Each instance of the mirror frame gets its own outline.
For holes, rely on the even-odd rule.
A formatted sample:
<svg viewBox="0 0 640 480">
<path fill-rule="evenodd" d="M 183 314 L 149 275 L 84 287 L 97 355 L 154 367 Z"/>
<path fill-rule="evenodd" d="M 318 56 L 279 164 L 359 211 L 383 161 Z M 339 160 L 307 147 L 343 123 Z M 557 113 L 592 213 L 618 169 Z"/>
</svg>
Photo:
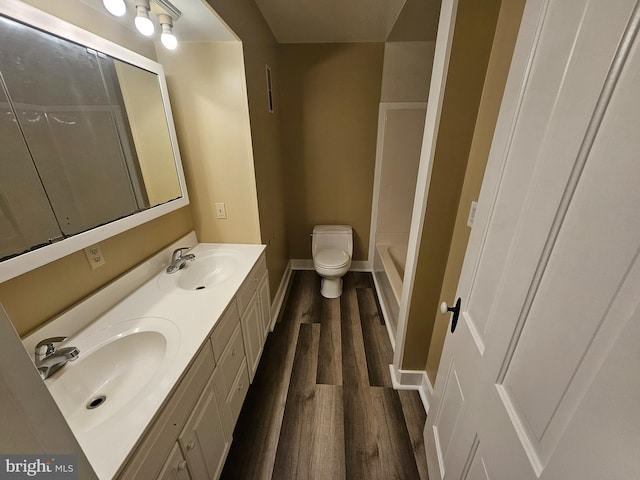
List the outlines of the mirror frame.
<svg viewBox="0 0 640 480">
<path fill-rule="evenodd" d="M 126 48 L 18 0 L 3 0 L 0 4 L 0 14 L 39 29 L 103 53 L 117 59 L 157 74 L 165 112 L 182 197 L 147 209 L 69 237 L 54 243 L 0 262 L 0 283 L 45 265 L 68 255 L 188 205 L 189 200 L 176 134 L 163 68 L 160 64 Z"/>
</svg>

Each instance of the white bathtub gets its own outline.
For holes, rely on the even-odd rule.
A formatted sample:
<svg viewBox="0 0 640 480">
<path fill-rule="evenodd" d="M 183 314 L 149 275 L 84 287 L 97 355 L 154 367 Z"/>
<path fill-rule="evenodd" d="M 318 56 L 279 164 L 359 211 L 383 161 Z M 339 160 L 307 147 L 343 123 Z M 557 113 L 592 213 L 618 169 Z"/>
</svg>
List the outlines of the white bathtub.
<svg viewBox="0 0 640 480">
<path fill-rule="evenodd" d="M 386 319 L 389 325 L 389 331 L 394 341 L 395 339 L 400 301 L 402 293 L 403 281 L 407 252 L 407 244 L 377 244 L 374 260 L 374 275 L 378 288 L 379 300 L 384 311 Z"/>
</svg>

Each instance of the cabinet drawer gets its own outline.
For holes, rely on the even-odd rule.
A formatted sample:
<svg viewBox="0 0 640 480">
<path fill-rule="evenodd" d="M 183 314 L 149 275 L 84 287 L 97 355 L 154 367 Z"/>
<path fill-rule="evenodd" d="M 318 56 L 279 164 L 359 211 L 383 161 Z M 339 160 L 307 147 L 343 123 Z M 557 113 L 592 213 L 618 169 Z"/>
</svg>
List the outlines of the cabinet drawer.
<svg viewBox="0 0 640 480">
<path fill-rule="evenodd" d="M 167 458 L 177 438 L 214 369 L 214 360 L 211 345 L 207 342 L 198 355 L 167 404 L 161 412 L 151 428 L 145 435 L 144 439 L 121 474 L 120 479 L 127 479 L 156 478 L 160 469 Z"/>
<path fill-rule="evenodd" d="M 227 400 L 227 404 L 229 407 L 232 417 L 234 425 L 237 420 L 239 415 L 250 384 L 246 363 L 246 361 L 244 361 L 241 366 L 231 390 L 230 395 Z"/>
<path fill-rule="evenodd" d="M 235 302 L 232 301 L 217 323 L 211 336 L 211 341 L 216 362 L 219 363 L 226 347 L 236 328 L 239 323 L 239 317 L 237 308 Z"/>
<path fill-rule="evenodd" d="M 236 376 L 241 364 L 245 357 L 244 345 L 240 325 L 238 323 L 228 347 L 225 351 L 219 364 L 225 383 L 229 387 L 223 392 L 225 398 L 229 395 L 229 391 Z"/>
<path fill-rule="evenodd" d="M 266 262 L 264 252 L 258 260 L 252 269 L 237 293 L 236 298 L 238 306 L 238 311 L 241 316 L 249 304 L 249 303 L 253 294 L 256 290 L 262 277 L 266 271 Z"/>
</svg>

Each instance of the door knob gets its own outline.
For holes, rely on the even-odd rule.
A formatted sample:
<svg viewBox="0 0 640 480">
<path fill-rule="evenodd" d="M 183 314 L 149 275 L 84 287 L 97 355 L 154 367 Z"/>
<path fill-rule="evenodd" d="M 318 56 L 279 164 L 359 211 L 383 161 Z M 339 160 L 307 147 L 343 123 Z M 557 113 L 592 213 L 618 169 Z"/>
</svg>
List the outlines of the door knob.
<svg viewBox="0 0 640 480">
<path fill-rule="evenodd" d="M 451 333 L 454 333 L 455 329 L 456 329 L 460 312 L 461 304 L 461 298 L 458 298 L 454 307 L 449 307 L 446 302 L 442 302 L 440 306 L 440 310 L 442 314 L 446 314 L 451 311 L 453 314 L 451 326 Z"/>
</svg>

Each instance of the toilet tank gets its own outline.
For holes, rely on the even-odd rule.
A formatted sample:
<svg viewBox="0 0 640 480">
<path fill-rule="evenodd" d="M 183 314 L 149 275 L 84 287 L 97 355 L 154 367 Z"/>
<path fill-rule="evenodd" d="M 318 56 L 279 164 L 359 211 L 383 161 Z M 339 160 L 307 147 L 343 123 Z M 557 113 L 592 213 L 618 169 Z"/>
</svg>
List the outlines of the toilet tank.
<svg viewBox="0 0 640 480">
<path fill-rule="evenodd" d="M 351 257 L 353 253 L 353 236 L 352 227 L 348 225 L 316 225 L 313 230 L 312 243 L 312 255 L 315 256 L 317 251 L 327 249 L 339 249 L 344 251 Z"/>
</svg>

